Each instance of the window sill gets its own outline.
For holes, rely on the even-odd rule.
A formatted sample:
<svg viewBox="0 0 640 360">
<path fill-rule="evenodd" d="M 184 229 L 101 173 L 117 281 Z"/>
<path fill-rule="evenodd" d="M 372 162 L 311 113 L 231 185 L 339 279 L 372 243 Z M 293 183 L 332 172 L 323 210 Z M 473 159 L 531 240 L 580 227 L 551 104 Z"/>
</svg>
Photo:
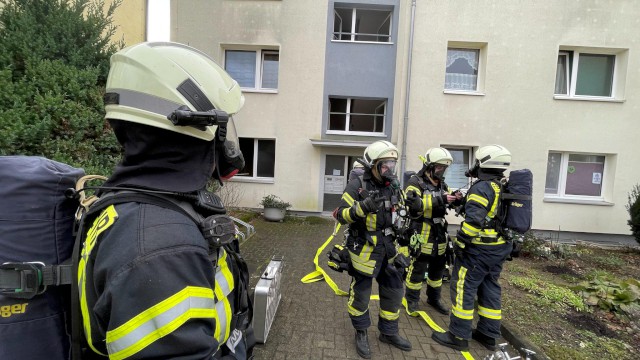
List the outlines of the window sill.
<svg viewBox="0 0 640 360">
<path fill-rule="evenodd" d="M 326 133 L 328 135 L 338 135 L 357 136 L 378 137 L 385 138 L 388 136 L 387 135 L 383 133 L 379 133 L 357 132 L 340 131 L 336 130 L 327 130 Z"/>
<path fill-rule="evenodd" d="M 331 42 L 336 43 L 344 43 L 363 44 L 371 44 L 390 45 L 394 45 L 394 43 L 392 42 L 385 42 L 365 41 L 361 41 L 341 40 L 336 40 L 332 39 Z"/>
<path fill-rule="evenodd" d="M 260 93 L 277 94 L 278 92 L 277 88 L 276 90 L 259 89 L 241 88 L 242 93 Z"/>
<path fill-rule="evenodd" d="M 585 205 L 608 206 L 613 206 L 616 204 L 602 200 L 598 200 L 594 199 L 595 200 L 579 199 L 563 198 L 557 197 L 545 197 L 542 202 L 555 203 L 559 203 L 576 204 Z"/>
<path fill-rule="evenodd" d="M 271 184 L 275 183 L 275 178 L 253 177 L 239 176 L 235 176 L 229 181 L 233 182 L 250 183 L 258 183 Z"/>
<path fill-rule="evenodd" d="M 473 91 L 453 90 L 443 90 L 443 94 L 460 95 L 480 96 L 485 96 L 485 94 L 481 92 Z"/>
<path fill-rule="evenodd" d="M 626 101 L 623 99 L 608 98 L 602 97 L 577 96 L 573 97 L 564 95 L 554 95 L 554 99 L 557 100 L 561 100 L 584 101 L 591 101 L 604 102 L 623 103 Z"/>
</svg>

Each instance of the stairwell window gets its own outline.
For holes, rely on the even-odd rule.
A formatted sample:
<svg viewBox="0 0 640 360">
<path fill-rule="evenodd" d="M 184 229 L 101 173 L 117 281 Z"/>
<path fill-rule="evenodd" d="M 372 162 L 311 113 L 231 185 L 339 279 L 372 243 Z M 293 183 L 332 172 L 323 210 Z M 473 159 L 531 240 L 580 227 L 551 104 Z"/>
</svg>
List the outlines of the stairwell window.
<svg viewBox="0 0 640 360">
<path fill-rule="evenodd" d="M 375 135 L 384 135 L 384 129 L 386 106 L 386 99 L 365 99 L 351 98 L 329 97 L 329 117 L 327 134 L 337 134 L 360 135 L 368 136 Z"/>
<path fill-rule="evenodd" d="M 562 49 L 558 52 L 554 93 L 556 99 L 599 100 L 604 101 L 623 98 L 624 89 L 624 72 L 626 72 L 626 50 L 588 48 Z"/>
<path fill-rule="evenodd" d="M 269 179 L 273 179 L 275 171 L 275 149 L 276 145 L 274 139 L 239 138 L 239 145 L 244 157 L 245 163 L 245 167 L 236 175 L 244 178 Z"/>
<path fill-rule="evenodd" d="M 372 42 L 391 43 L 391 27 L 392 11 L 380 9 L 365 9 L 349 7 L 336 6 L 334 9 L 334 19 L 333 40 L 338 41 L 361 42 Z"/>
<path fill-rule="evenodd" d="M 279 51 L 275 50 L 257 49 L 259 50 L 225 50 L 225 69 L 239 84 L 243 90 L 252 90 L 270 92 L 276 92 L 278 88 L 279 56 Z"/>
<path fill-rule="evenodd" d="M 606 156 L 597 154 L 549 152 L 548 157 L 545 190 L 545 198 L 550 197 L 570 198 L 603 199 L 603 184 L 606 180 Z"/>
</svg>

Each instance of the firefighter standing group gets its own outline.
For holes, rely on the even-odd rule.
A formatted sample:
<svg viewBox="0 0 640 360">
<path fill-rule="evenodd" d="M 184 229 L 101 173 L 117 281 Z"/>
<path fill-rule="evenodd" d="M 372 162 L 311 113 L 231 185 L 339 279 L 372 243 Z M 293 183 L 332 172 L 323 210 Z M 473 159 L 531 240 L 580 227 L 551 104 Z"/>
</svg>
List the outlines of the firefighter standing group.
<svg viewBox="0 0 640 360">
<path fill-rule="evenodd" d="M 378 323 L 379 340 L 405 351 L 411 351 L 411 343 L 399 335 L 398 320 L 402 296 L 406 297 L 408 312 L 415 316 L 419 308 L 420 292 L 427 272 L 426 302 L 441 314 L 450 314 L 450 327 L 446 333 L 433 332 L 432 338 L 440 344 L 457 350 L 468 351 L 468 340 L 473 338 L 491 351 L 496 349 L 496 339 L 500 337 L 501 303 L 501 290 L 498 280 L 504 262 L 512 249 L 512 242 L 505 240 L 496 230 L 496 218 L 500 200 L 500 183 L 511 160 L 511 154 L 505 147 L 494 145 L 480 147 L 475 154 L 475 165 L 464 174 L 474 179 L 465 196 L 459 191 L 451 192 L 444 180 L 444 173 L 454 160 L 449 151 L 440 147 L 428 149 L 422 160 L 423 167 L 408 179 L 405 189 L 401 191 L 396 172 L 398 149 L 387 141 L 376 141 L 366 148 L 357 173 L 352 173 L 334 217 L 349 228 L 345 247 L 350 261 L 349 272 L 351 279 L 347 309 L 355 330 L 355 342 L 357 353 L 363 358 L 371 358 L 371 352 L 367 332 L 371 323 L 368 306 L 374 277 L 379 285 L 380 307 Z M 442 304 L 440 297 L 449 238 L 445 216 L 449 207 L 461 207 L 459 212 L 464 218 L 453 242 L 455 257 L 450 283 L 451 311 Z M 479 320 L 476 329 L 471 329 L 476 299 Z M 397 249 L 408 246 L 409 260 Z"/>
</svg>

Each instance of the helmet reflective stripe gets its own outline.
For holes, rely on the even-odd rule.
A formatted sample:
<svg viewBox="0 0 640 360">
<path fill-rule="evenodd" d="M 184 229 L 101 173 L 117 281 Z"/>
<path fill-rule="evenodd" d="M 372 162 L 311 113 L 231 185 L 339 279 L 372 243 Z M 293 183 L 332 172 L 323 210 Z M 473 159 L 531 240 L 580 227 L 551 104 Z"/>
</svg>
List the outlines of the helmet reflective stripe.
<svg viewBox="0 0 640 360">
<path fill-rule="evenodd" d="M 499 145 L 490 145 L 484 146 L 478 149 L 475 154 L 479 164 L 479 168 L 507 169 L 510 164 L 511 160 L 511 153 L 504 147 Z"/>
<path fill-rule="evenodd" d="M 230 115 L 237 113 L 243 105 L 244 98 L 238 85 L 227 73 L 208 56 L 200 51 L 182 44 L 174 43 L 141 43 L 121 50 L 111 57 L 111 66 L 106 87 L 107 96 L 105 104 L 106 118 L 134 122 L 180 133 L 205 140 L 212 140 L 217 126 L 210 126 L 200 129 L 190 126 L 174 126 L 166 117 L 179 107 L 185 106 L 194 111 L 222 110 Z"/>
</svg>

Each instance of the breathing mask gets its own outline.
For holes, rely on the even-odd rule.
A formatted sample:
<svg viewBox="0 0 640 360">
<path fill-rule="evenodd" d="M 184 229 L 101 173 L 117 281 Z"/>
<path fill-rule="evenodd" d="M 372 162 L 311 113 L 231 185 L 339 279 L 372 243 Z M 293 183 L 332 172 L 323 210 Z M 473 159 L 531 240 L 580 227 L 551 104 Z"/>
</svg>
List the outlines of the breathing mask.
<svg viewBox="0 0 640 360">
<path fill-rule="evenodd" d="M 397 166 L 397 160 L 393 159 L 382 159 L 376 164 L 376 168 L 383 182 L 388 183 L 394 188 L 398 188 L 401 187 L 396 174 Z"/>
</svg>

